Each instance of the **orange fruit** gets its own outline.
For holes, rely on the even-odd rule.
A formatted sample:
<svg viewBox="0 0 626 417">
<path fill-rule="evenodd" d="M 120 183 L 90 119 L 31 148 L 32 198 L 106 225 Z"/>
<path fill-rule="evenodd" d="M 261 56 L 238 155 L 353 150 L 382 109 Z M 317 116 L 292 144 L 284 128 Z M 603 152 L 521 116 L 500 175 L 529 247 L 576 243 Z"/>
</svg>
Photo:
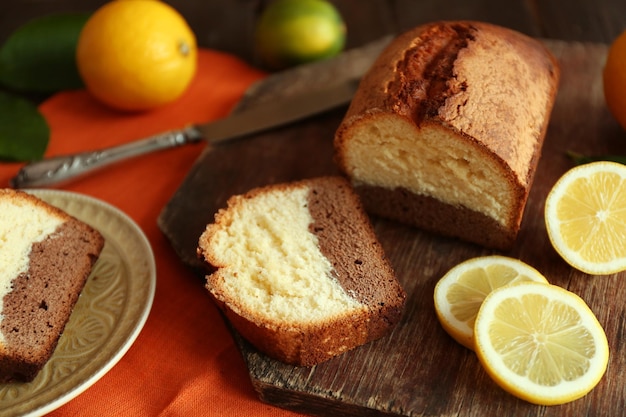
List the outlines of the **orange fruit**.
<svg viewBox="0 0 626 417">
<path fill-rule="evenodd" d="M 332 3 L 325 0 L 276 0 L 268 5 L 257 22 L 255 44 L 256 50 L 263 64 L 273 69 L 282 69 L 301 64 L 329 58 L 339 53 L 344 47 L 346 36 L 346 27 L 341 15 Z"/>
<path fill-rule="evenodd" d="M 194 34 L 183 17 L 172 7 L 158 0 L 114 0 L 98 9 L 88 20 L 80 34 L 77 47 L 76 59 L 79 72 L 89 92 L 99 100 L 115 108 L 123 110 L 146 110 L 158 107 L 176 100 L 187 88 L 195 73 L 197 62 L 197 48 Z"/>
<path fill-rule="evenodd" d="M 626 31 L 625 31 L 614 40 L 609 49 L 607 58 L 603 72 L 603 81 L 604 93 L 607 106 L 610 111 L 621 126 L 626 130 Z"/>
<path fill-rule="evenodd" d="M 590 392 L 598 383 L 607 369 L 609 354 L 608 340 L 603 328 L 592 311 L 584 301 L 575 294 L 558 286 L 536 282 L 529 282 L 497 288 L 485 298 L 478 312 L 475 323 L 475 350 L 478 358 L 486 371 L 499 386 L 508 392 L 529 402 L 542 405 L 558 405 L 578 399 Z"/>
</svg>

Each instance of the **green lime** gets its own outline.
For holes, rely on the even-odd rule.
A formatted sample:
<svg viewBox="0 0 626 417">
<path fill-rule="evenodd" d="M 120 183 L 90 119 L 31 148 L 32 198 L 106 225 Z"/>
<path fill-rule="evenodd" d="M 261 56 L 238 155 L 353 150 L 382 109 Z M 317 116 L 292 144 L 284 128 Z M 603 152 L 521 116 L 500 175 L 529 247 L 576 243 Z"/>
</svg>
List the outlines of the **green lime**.
<svg viewBox="0 0 626 417">
<path fill-rule="evenodd" d="M 341 15 L 334 5 L 325 0 L 276 0 L 268 5 L 262 14 L 257 24 L 255 44 L 256 50 L 263 64 L 272 69 L 281 69 L 305 63 L 312 62 L 332 57 L 342 51 L 345 45 L 346 35 L 346 26 Z"/>
</svg>

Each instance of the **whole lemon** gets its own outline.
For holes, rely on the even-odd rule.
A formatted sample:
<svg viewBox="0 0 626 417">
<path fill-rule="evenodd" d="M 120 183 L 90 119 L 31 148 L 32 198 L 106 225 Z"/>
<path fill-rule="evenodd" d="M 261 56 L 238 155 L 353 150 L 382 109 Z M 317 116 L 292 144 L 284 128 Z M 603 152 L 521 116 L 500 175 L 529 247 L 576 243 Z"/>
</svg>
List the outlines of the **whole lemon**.
<svg viewBox="0 0 626 417">
<path fill-rule="evenodd" d="M 626 130 L 626 30 L 612 42 L 610 46 L 603 73 L 603 81 L 605 100 L 610 111 L 621 126 Z"/>
<path fill-rule="evenodd" d="M 334 5 L 324 0 L 276 0 L 268 5 L 261 15 L 256 27 L 255 40 L 255 48 L 263 64 L 272 69 L 282 69 L 296 65 L 332 57 L 340 52 L 344 48 L 346 37 L 346 26 L 341 15 Z"/>
<path fill-rule="evenodd" d="M 194 34 L 183 17 L 172 7 L 158 0 L 114 0 L 95 11 L 86 23 L 80 34 L 77 47 L 76 58 L 78 70 L 89 92 L 96 98 L 114 108 L 133 111 L 152 109 L 174 101 L 187 89 L 195 73 L 197 62 L 197 46 Z"/>
</svg>

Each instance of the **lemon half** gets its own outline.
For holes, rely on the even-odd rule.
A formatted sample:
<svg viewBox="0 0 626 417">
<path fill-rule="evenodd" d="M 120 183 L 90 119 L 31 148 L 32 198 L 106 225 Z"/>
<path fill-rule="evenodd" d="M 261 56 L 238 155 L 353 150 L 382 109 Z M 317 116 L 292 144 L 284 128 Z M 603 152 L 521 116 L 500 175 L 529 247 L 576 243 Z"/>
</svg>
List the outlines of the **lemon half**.
<svg viewBox="0 0 626 417">
<path fill-rule="evenodd" d="M 498 385 L 510 393 L 529 402 L 542 405 L 562 404 L 583 397 L 597 385 L 606 371 L 609 355 L 608 342 L 604 331 L 593 312 L 582 299 L 573 293 L 557 286 L 530 282 L 498 288 L 486 297 L 478 313 L 475 324 L 475 348 L 477 356 L 486 371 Z"/>
<path fill-rule="evenodd" d="M 597 275 L 616 273 L 626 269 L 626 166 L 612 162 L 601 161 L 578 166 L 565 173 L 553 187 L 546 198 L 545 213 L 545 222 L 549 238 L 553 246 L 565 261 L 575 268 L 587 273 Z"/>
</svg>

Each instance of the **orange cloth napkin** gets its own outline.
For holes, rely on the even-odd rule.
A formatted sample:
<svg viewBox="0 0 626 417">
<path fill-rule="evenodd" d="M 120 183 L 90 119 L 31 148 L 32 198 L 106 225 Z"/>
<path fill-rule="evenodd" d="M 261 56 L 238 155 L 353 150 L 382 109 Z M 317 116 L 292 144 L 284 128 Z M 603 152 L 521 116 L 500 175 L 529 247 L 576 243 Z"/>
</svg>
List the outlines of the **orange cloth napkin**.
<svg viewBox="0 0 626 417">
<path fill-rule="evenodd" d="M 49 415 L 54 416 L 242 416 L 295 416 L 295 414 L 261 402 L 252 388 L 245 365 L 222 319 L 203 286 L 202 280 L 183 265 L 157 226 L 157 216 L 179 186 L 204 145 L 197 144 L 164 151 L 121 163 L 67 185 L 63 189 L 93 196 L 117 207 L 130 216 L 142 229 L 151 243 L 157 266 L 157 288 L 152 310 L 145 326 L 134 344 L 118 364 L 85 392 Z M 51 136 L 47 156 L 91 150 L 127 142 L 164 131 L 226 116 L 252 82 L 263 78 L 265 74 L 248 66 L 234 57 L 213 51 L 200 50 L 198 72 L 187 93 L 175 103 L 151 112 L 139 114 L 124 114 L 106 108 L 95 101 L 84 91 L 61 92 L 42 104 L 40 108 L 50 126 Z M 19 168 L 20 164 L 0 164 L 0 186 L 6 187 Z"/>
</svg>

